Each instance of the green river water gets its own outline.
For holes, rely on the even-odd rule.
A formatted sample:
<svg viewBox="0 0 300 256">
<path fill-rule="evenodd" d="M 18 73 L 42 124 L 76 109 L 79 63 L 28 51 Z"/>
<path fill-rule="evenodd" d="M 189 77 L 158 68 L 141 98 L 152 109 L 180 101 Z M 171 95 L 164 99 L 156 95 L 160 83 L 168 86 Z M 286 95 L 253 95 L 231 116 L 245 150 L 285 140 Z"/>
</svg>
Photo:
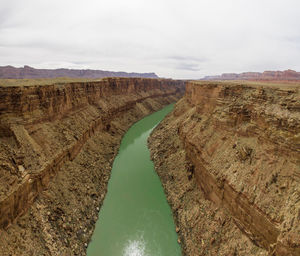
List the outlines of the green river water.
<svg viewBox="0 0 300 256">
<path fill-rule="evenodd" d="M 124 136 L 122 140 L 119 152 L 114 161 L 110 180 L 108 186 L 108 191 L 101 209 L 92 240 L 89 245 L 87 251 L 87 256 L 174 256 L 181 255 L 181 250 L 177 241 L 177 237 L 171 211 L 166 199 L 160 180 L 155 171 L 153 163 L 150 159 L 150 153 L 147 146 L 147 139 L 153 129 L 164 117 L 168 113 L 172 110 L 174 104 L 172 104 L 153 114 L 146 117 L 133 125 Z"/>
</svg>

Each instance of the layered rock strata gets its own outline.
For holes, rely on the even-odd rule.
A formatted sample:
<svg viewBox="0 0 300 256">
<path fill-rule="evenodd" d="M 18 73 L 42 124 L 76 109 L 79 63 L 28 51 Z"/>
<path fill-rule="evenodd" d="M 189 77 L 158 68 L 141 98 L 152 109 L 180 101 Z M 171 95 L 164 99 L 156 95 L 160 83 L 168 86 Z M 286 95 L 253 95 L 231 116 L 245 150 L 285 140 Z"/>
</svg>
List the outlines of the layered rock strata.
<svg viewBox="0 0 300 256">
<path fill-rule="evenodd" d="M 0 66 L 0 78 L 5 79 L 23 79 L 28 78 L 32 79 L 39 78 L 55 78 L 59 77 L 78 78 L 97 78 L 95 79 L 106 77 L 128 77 L 151 78 L 159 78 L 155 73 L 137 73 L 117 72 L 100 70 L 82 69 L 67 69 L 63 68 L 59 69 L 36 69 L 32 67 L 24 65 L 26 66 L 18 68 L 11 66 Z"/>
<path fill-rule="evenodd" d="M 183 94 L 184 86 L 182 81 L 148 79 L 115 79 L 104 79 L 98 82 L 75 83 L 36 87 L 20 87 L 0 88 L 1 129 L 0 144 L 1 149 L 0 220 L 1 228 L 0 245 L 0 255 L 83 255 L 92 233 L 99 209 L 103 201 L 112 163 L 122 136 L 131 125 L 144 116 L 176 100 Z"/>
<path fill-rule="evenodd" d="M 273 255 L 300 255 L 300 136 L 300 95 L 298 86 L 278 88 L 225 83 L 205 82 L 188 82 L 185 97 L 177 103 L 173 112 L 153 133 L 150 142 L 150 146 L 157 171 L 161 178 L 174 212 L 184 249 L 187 255 L 209 255 L 216 253 L 220 255 L 260 255 L 266 253 Z M 245 237 L 249 238 L 253 243 L 246 242 Z M 253 244 L 265 249 L 264 252 Z"/>
<path fill-rule="evenodd" d="M 265 71 L 261 73 L 259 72 L 246 72 L 238 74 L 236 73 L 225 73 L 221 75 L 213 76 L 207 76 L 202 79 L 205 80 L 255 80 L 262 81 L 260 80 L 279 81 L 291 81 L 300 80 L 300 72 L 297 72 L 293 70 L 289 69 L 290 70 L 278 71 Z"/>
</svg>

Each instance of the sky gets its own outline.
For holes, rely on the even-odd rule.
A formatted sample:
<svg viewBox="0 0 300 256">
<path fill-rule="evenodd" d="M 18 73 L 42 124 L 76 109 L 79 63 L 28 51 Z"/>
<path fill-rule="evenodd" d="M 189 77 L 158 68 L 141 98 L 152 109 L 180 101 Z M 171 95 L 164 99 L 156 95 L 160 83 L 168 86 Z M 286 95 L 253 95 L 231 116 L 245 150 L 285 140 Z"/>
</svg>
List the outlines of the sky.
<svg viewBox="0 0 300 256">
<path fill-rule="evenodd" d="M 18 67 L 29 65 L 36 68 L 60 68 L 95 69 L 132 72 L 154 72 L 161 77 L 185 79 L 197 79 L 207 75 L 235 72 L 293 69 L 300 72 L 300 0 L 150 0 L 29 0 L 0 0 L 0 66 L 11 65 Z"/>
</svg>

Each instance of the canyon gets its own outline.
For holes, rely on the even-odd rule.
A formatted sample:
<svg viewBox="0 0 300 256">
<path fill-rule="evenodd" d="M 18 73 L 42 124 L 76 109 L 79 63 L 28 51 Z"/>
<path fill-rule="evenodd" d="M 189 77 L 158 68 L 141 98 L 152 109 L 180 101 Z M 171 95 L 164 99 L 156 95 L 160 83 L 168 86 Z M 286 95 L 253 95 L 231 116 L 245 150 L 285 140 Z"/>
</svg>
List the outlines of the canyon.
<svg viewBox="0 0 300 256">
<path fill-rule="evenodd" d="M 299 84 L 288 84 L 284 86 L 277 86 L 271 83 L 260 84 L 241 82 L 190 81 L 186 85 L 185 95 L 175 106 L 174 110 L 154 131 L 148 141 L 156 170 L 161 178 L 169 203 L 172 208 L 184 255 L 300 255 L 300 121 L 300 101 Z"/>
<path fill-rule="evenodd" d="M 104 78 L 96 81 L 73 81 L 36 85 L 22 83 L 5 85 L 5 81 L 0 88 L 0 255 L 85 255 L 106 193 L 110 172 L 122 138 L 131 125 L 145 116 L 173 102 L 177 102 L 173 110 L 154 130 L 148 140 L 151 156 L 172 210 L 183 255 L 300 255 L 300 101 L 299 84 L 293 82 L 285 83 L 245 82 L 187 81 L 164 79 L 134 78 Z"/>
<path fill-rule="evenodd" d="M 106 78 L 99 81 L 85 82 L 62 83 L 39 86 L 0 86 L 0 144 L 1 152 L 0 215 L 0 255 L 84 255 L 98 217 L 98 213 L 104 198 L 113 160 L 117 152 L 122 136 L 134 122 L 172 102 L 177 101 L 184 91 L 184 82 L 175 80 L 132 78 Z"/>
</svg>

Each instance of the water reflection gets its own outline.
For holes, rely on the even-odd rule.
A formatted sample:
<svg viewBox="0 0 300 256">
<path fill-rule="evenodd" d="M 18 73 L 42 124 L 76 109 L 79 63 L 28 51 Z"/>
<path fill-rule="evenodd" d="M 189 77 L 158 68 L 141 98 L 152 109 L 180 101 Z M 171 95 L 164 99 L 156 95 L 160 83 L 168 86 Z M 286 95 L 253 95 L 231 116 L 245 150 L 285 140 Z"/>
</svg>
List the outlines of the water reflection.
<svg viewBox="0 0 300 256">
<path fill-rule="evenodd" d="M 146 253 L 145 241 L 143 239 L 141 240 L 135 240 L 133 241 L 129 240 L 124 250 L 123 256 L 149 256 Z"/>
</svg>

